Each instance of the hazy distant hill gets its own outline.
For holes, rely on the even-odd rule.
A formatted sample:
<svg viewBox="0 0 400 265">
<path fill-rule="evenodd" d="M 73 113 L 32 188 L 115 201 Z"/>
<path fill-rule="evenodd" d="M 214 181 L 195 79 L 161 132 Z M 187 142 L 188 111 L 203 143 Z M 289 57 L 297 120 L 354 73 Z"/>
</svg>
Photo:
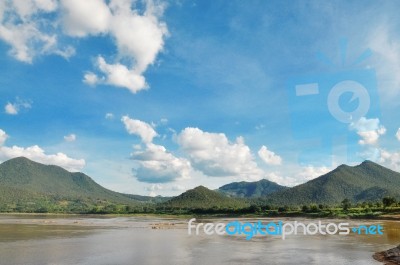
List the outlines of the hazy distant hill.
<svg viewBox="0 0 400 265">
<path fill-rule="evenodd" d="M 272 194 L 267 197 L 267 201 L 274 204 L 283 205 L 294 205 L 315 203 L 320 204 L 330 204 L 339 203 L 346 198 L 356 202 L 363 201 L 371 201 L 380 200 L 385 196 L 392 196 L 400 198 L 400 174 L 370 161 L 366 161 L 361 164 L 353 167 L 345 165 L 340 166 L 334 170 L 322 176 L 308 182 L 289 189 Z"/>
<path fill-rule="evenodd" d="M 222 208 L 240 208 L 248 205 L 242 200 L 230 198 L 218 192 L 209 189 L 203 186 L 199 186 L 195 188 L 187 191 L 178 196 L 173 198 L 164 204 L 173 208 L 182 208 L 199 209 Z"/>
<path fill-rule="evenodd" d="M 246 181 L 239 182 L 235 182 L 222 186 L 217 190 L 228 196 L 232 197 L 249 198 L 253 198 L 262 197 L 278 191 L 284 190 L 289 188 L 288 187 L 282 186 L 274 182 L 264 179 L 261 180 L 254 182 L 244 182 Z"/>
<path fill-rule="evenodd" d="M 35 202 L 45 200 L 60 201 L 64 200 L 89 202 L 104 201 L 108 201 L 114 203 L 133 205 L 138 204 L 139 202 L 125 195 L 104 188 L 95 182 L 88 176 L 82 173 L 71 173 L 58 166 L 40 164 L 23 157 L 12 159 L 0 164 L 0 204 L 28 203 L 35 204 Z"/>
</svg>

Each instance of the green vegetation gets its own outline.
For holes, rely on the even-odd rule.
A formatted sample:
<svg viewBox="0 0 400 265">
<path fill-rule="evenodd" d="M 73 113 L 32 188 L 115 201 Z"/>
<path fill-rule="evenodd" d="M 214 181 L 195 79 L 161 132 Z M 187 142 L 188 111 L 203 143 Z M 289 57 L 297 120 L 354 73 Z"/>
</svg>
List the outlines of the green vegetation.
<svg viewBox="0 0 400 265">
<path fill-rule="evenodd" d="M 342 166 L 323 176 L 293 188 L 287 188 L 265 180 L 251 183 L 241 182 L 228 184 L 215 191 L 210 190 L 202 186 L 189 190 L 176 197 L 171 198 L 163 197 L 152 197 L 117 193 L 104 188 L 82 173 L 71 173 L 57 166 L 48 166 L 37 163 L 24 158 L 15 158 L 0 164 L 0 212 L 47 213 L 129 214 L 156 214 L 179 215 L 183 214 L 218 215 L 248 215 L 272 217 L 284 216 L 373 218 L 384 214 L 388 216 L 398 216 L 400 212 L 400 174 L 368 161 L 356 167 Z"/>
<path fill-rule="evenodd" d="M 219 191 L 230 197 L 248 198 L 252 198 L 263 197 L 275 192 L 285 190 L 289 188 L 277 184 L 265 179 L 261 180 L 256 182 L 236 182 L 225 185 L 219 188 L 218 191 Z"/>
<path fill-rule="evenodd" d="M 7 212 L 85 212 L 104 209 L 111 207 L 117 210 L 136 206 L 141 204 L 139 201 L 120 193 L 114 192 L 104 188 L 95 182 L 89 177 L 82 173 L 71 173 L 57 166 L 49 166 L 34 162 L 25 158 L 21 157 L 6 161 L 0 165 L 0 211 Z"/>
<path fill-rule="evenodd" d="M 334 170 L 320 177 L 295 187 L 282 191 L 274 193 L 267 197 L 268 204 L 283 205 L 296 205 L 322 204 L 335 205 L 341 203 L 346 197 L 353 203 L 368 201 L 379 201 L 384 197 L 391 196 L 389 197 L 400 198 L 400 173 L 395 172 L 370 161 L 366 161 L 359 165 L 354 167 L 344 165 L 340 166 Z"/>
<path fill-rule="evenodd" d="M 243 200 L 231 198 L 228 197 L 215 191 L 210 190 L 203 186 L 199 186 L 195 188 L 190 190 L 189 190 L 178 196 L 164 203 L 165 207 L 179 209 L 186 211 L 194 211 L 205 210 L 209 209 L 214 211 L 221 210 L 231 211 L 232 212 L 236 210 L 241 209 L 250 205 Z"/>
</svg>

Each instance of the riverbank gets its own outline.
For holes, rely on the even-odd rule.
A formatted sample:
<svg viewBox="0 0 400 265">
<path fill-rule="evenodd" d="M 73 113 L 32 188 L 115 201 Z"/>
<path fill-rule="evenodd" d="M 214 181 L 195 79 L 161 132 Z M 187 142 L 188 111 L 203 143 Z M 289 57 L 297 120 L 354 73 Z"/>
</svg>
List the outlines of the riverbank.
<svg viewBox="0 0 400 265">
<path fill-rule="evenodd" d="M 193 217 L 213 219 L 224 218 L 291 218 L 320 219 L 337 219 L 341 220 L 345 219 L 358 220 L 375 220 L 400 221 L 400 214 L 398 213 L 391 214 L 369 215 L 338 214 L 332 215 L 327 214 L 295 212 L 287 213 L 261 214 L 211 214 L 176 214 L 154 213 L 133 213 L 125 214 L 127 213 L 115 214 L 90 214 L 68 213 L 19 213 L 0 213 L 0 216 L 16 216 L 25 217 L 29 216 L 33 217 L 37 216 L 42 217 L 51 217 L 53 216 L 58 218 L 69 217 L 101 218 L 124 217 L 159 218 L 168 219 L 189 219 Z"/>
<path fill-rule="evenodd" d="M 385 264 L 386 265 L 400 265 L 400 245 L 396 247 L 388 250 L 375 253 L 373 256 L 374 259 L 380 262 L 384 262 Z"/>
</svg>

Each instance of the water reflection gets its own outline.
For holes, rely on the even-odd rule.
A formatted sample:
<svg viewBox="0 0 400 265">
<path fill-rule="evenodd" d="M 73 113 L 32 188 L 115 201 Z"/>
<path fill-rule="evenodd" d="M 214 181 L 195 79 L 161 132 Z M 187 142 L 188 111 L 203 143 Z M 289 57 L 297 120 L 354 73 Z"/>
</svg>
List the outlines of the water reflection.
<svg viewBox="0 0 400 265">
<path fill-rule="evenodd" d="M 45 217 L 37 219 L 33 218 L 6 217 L 2 216 L 0 220 L 0 264 L 119 264 L 277 264 L 363 264 L 381 264 L 374 261 L 371 257 L 374 252 L 389 248 L 400 243 L 400 223 L 391 221 L 368 222 L 358 221 L 350 221 L 352 227 L 361 224 L 380 224 L 384 226 L 384 235 L 380 236 L 357 235 L 353 234 L 346 236 L 333 235 L 327 236 L 306 236 L 302 235 L 292 236 L 283 241 L 278 237 L 254 237 L 250 242 L 239 236 L 188 236 L 185 221 L 155 218 L 124 217 L 110 218 L 89 218 L 81 217 L 53 218 Z M 164 226 L 169 229 L 150 229 L 157 223 L 175 223 L 175 226 Z M 223 222 L 223 220 L 211 220 L 217 222 Z"/>
</svg>

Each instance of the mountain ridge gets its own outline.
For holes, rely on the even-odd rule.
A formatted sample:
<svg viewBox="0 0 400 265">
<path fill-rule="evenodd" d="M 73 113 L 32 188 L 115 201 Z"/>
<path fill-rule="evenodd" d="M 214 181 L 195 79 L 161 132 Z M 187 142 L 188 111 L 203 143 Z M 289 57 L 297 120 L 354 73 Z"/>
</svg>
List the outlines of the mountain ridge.
<svg viewBox="0 0 400 265">
<path fill-rule="evenodd" d="M 253 182 L 248 182 L 244 181 L 238 182 L 234 182 L 224 185 L 217 189 L 217 191 L 221 192 L 230 197 L 249 198 L 253 198 L 262 197 L 281 190 L 288 189 L 288 187 L 283 186 L 269 180 L 265 179 L 261 179 L 261 180 Z"/>
<path fill-rule="evenodd" d="M 293 205 L 295 201 L 302 204 L 320 203 L 333 204 L 339 204 L 345 197 L 355 202 L 370 200 L 379 200 L 383 196 L 389 196 L 400 197 L 400 173 L 391 170 L 371 161 L 367 160 L 356 166 L 341 165 L 329 172 L 319 177 L 289 189 L 266 196 L 269 202 L 277 204 L 286 204 Z"/>
<path fill-rule="evenodd" d="M 0 195 L 1 193 L 0 202 L 3 204 L 34 204 L 38 201 L 48 201 L 57 202 L 66 200 L 69 201 L 81 201 L 84 203 L 95 203 L 101 201 L 107 201 L 111 203 L 131 205 L 137 205 L 139 202 L 120 193 L 109 190 L 96 183 L 93 179 L 81 172 L 70 172 L 58 166 L 52 165 L 45 165 L 28 159 L 24 157 L 18 157 L 6 161 L 0 164 Z M 14 194 L 10 194 L 9 190 L 19 191 Z"/>
</svg>

